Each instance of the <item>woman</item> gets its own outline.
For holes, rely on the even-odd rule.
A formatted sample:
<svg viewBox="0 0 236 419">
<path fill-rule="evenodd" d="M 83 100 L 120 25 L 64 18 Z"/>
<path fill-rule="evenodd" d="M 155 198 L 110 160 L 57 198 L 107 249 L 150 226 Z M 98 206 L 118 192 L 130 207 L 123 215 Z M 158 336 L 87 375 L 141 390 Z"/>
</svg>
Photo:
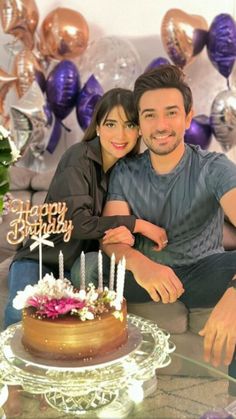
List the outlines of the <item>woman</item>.
<svg viewBox="0 0 236 419">
<path fill-rule="evenodd" d="M 105 93 L 96 106 L 91 123 L 84 135 L 82 142 L 75 144 L 69 148 L 61 158 L 49 188 L 45 202 L 65 202 L 68 208 L 66 218 L 72 221 L 74 228 L 69 242 L 63 242 L 63 234 L 51 235 L 49 240 L 54 242 L 54 247 L 43 247 L 43 265 L 42 274 L 52 273 L 58 278 L 58 257 L 60 249 L 64 257 L 64 266 L 67 278 L 70 278 L 70 270 L 76 259 L 80 256 L 81 252 L 97 251 L 99 246 L 98 239 L 101 239 L 108 229 L 108 241 L 110 236 L 110 242 L 132 243 L 132 232 L 138 232 L 152 239 L 155 234 L 155 241 L 159 246 L 159 250 L 165 246 L 166 234 L 164 230 L 145 221 L 136 220 L 134 216 L 119 216 L 105 217 L 101 216 L 106 196 L 110 170 L 117 160 L 125 156 L 137 153 L 139 149 L 138 120 L 138 115 L 133 103 L 133 96 L 131 91 L 119 88 L 115 88 Z M 12 302 L 18 291 L 24 289 L 27 284 L 33 285 L 38 282 L 39 275 L 38 254 L 38 247 L 30 252 L 31 238 L 17 253 L 9 271 L 9 297 L 5 312 L 5 328 L 11 324 L 21 320 L 21 312 L 12 307 Z"/>
</svg>

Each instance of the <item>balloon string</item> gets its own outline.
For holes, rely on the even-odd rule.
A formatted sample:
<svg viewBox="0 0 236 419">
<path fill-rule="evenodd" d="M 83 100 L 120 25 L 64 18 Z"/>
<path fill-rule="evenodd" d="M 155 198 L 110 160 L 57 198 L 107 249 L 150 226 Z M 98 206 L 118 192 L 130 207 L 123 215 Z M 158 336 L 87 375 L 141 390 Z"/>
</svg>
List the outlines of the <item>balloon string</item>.
<svg viewBox="0 0 236 419">
<path fill-rule="evenodd" d="M 71 132 L 71 129 L 69 128 L 60 120 L 59 122 L 62 126 L 67 132 Z"/>
<path fill-rule="evenodd" d="M 229 78 L 227 78 L 227 87 L 230 91 L 230 85 Z"/>
</svg>

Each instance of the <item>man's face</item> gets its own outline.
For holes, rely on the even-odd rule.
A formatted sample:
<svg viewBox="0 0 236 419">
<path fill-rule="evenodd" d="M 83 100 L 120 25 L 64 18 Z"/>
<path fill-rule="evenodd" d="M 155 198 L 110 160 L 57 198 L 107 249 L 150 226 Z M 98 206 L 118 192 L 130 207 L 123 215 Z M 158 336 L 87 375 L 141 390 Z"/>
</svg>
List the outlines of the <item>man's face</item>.
<svg viewBox="0 0 236 419">
<path fill-rule="evenodd" d="M 192 117 L 192 111 L 186 116 L 182 94 L 177 88 L 163 88 L 148 91 L 144 93 L 139 102 L 139 115 L 140 131 L 146 145 L 154 154 L 161 155 L 167 155 L 173 151 L 184 142 L 184 136 L 185 130 L 189 128 Z"/>
</svg>

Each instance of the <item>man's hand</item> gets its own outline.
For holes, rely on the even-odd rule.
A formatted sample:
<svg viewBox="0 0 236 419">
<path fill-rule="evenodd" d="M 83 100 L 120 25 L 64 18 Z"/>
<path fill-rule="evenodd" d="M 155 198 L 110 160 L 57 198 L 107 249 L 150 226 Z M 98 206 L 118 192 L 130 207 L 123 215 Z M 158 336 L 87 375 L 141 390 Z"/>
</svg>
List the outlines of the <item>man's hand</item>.
<svg viewBox="0 0 236 419">
<path fill-rule="evenodd" d="M 223 356 L 223 349 L 225 353 L 223 361 L 225 365 L 229 365 L 231 361 L 235 350 L 236 340 L 236 291 L 230 287 L 224 294 L 214 308 L 210 316 L 203 329 L 198 334 L 204 337 L 204 358 L 206 362 L 211 362 L 213 366 L 217 367 L 221 363 Z"/>
<path fill-rule="evenodd" d="M 102 240 L 102 244 L 106 245 L 107 244 L 112 244 L 119 243 L 126 244 L 132 246 L 134 245 L 135 239 L 131 232 L 124 226 L 120 226 L 106 231 L 104 236 Z"/>
<path fill-rule="evenodd" d="M 161 265 L 146 258 L 145 263 L 141 260 L 137 262 L 132 270 L 135 278 L 139 285 L 143 287 L 149 294 L 152 299 L 157 302 L 161 300 L 164 303 L 173 303 L 183 294 L 184 290 L 183 286 L 181 282 L 172 269 L 164 265 Z"/>
<path fill-rule="evenodd" d="M 158 245 L 154 247 L 155 250 L 160 251 L 167 246 L 168 242 L 168 238 L 166 232 L 167 231 L 163 228 L 153 224 L 145 220 L 137 219 L 135 225 L 134 233 L 140 233 L 148 238 Z"/>
</svg>

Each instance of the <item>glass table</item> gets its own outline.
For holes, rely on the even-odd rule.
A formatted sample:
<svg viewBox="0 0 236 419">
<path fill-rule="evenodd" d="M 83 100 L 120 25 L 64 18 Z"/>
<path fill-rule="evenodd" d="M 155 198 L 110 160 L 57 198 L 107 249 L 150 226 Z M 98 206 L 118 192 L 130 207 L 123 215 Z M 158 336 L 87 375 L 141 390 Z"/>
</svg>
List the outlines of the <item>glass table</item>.
<svg viewBox="0 0 236 419">
<path fill-rule="evenodd" d="M 76 416 L 94 418 L 163 418 L 200 418 L 205 412 L 210 411 L 213 416 L 206 416 L 205 419 L 226 418 L 227 412 L 236 418 L 236 399 L 228 395 L 228 380 L 234 381 L 224 374 L 208 365 L 197 362 L 178 353 L 168 333 L 158 328 L 157 324 L 133 315 L 129 315 L 129 337 L 127 347 L 112 358 L 102 358 L 99 362 L 81 366 L 52 363 L 45 365 L 45 361 L 28 358 L 20 346 L 20 338 L 21 324 L 12 326 L 1 334 L 0 351 L 0 387 L 3 403 L 7 390 L 12 393 L 17 385 L 21 389 L 18 393 L 22 411 L 18 418 L 31 419 L 35 416 L 40 419 L 69 418 Z M 178 358 L 186 371 L 192 371 L 192 366 L 196 363 L 198 373 L 192 376 L 165 375 L 165 367 L 171 362 L 171 358 Z M 40 411 L 39 395 L 43 395 L 47 403 L 46 409 Z M 9 406 L 4 405 L 5 412 L 9 411 Z M 10 414 L 6 417 L 13 418 Z"/>
</svg>

